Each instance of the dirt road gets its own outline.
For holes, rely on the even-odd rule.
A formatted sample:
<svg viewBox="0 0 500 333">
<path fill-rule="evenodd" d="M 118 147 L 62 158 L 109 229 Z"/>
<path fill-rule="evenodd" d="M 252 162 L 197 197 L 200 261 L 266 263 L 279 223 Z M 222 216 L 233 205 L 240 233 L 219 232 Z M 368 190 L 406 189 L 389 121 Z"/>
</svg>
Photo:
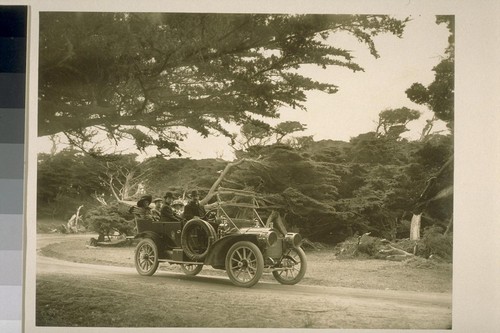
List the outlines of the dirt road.
<svg viewBox="0 0 500 333">
<path fill-rule="evenodd" d="M 232 285 L 227 277 L 204 276 L 202 272 L 199 276 L 191 277 L 176 273 L 159 271 L 152 277 L 139 276 L 134 268 L 72 263 L 38 255 L 37 260 L 37 308 L 37 325 L 57 325 L 67 319 L 50 317 L 44 309 L 52 308 L 56 312 L 56 303 L 71 300 L 61 308 L 80 314 L 72 317 L 76 326 L 140 326 L 169 327 L 211 327 L 304 328 L 399 328 L 442 329 L 451 327 L 451 294 L 345 288 L 302 285 L 286 286 L 276 283 L 260 282 L 251 289 L 239 288 Z M 39 238 L 38 248 L 59 240 L 56 236 Z M 107 308 L 113 315 L 103 314 L 96 302 Z M 143 314 L 140 320 L 134 319 L 138 312 Z"/>
</svg>

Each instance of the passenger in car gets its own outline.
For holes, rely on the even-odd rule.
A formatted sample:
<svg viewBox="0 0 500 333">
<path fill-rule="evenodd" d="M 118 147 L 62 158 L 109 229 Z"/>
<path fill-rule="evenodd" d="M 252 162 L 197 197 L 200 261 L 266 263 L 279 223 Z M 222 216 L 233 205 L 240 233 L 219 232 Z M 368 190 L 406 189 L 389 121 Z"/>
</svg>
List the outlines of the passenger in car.
<svg viewBox="0 0 500 333">
<path fill-rule="evenodd" d="M 129 209 L 129 212 L 135 215 L 135 217 L 141 220 L 149 220 L 156 221 L 155 217 L 153 215 L 150 207 L 149 207 L 152 201 L 152 196 L 150 195 L 146 195 L 141 197 L 137 203 L 137 206 L 134 206 Z"/>
<path fill-rule="evenodd" d="M 161 209 L 161 214 L 160 221 L 170 222 L 175 221 L 182 221 L 181 217 L 178 216 L 174 211 L 171 206 L 172 203 L 174 198 L 173 194 L 171 192 L 167 192 L 164 197 L 164 204 L 162 208 Z"/>
<path fill-rule="evenodd" d="M 181 199 L 177 199 L 172 202 L 171 206 L 173 209 L 175 214 L 180 217 L 183 218 L 184 204 L 184 203 Z"/>
<path fill-rule="evenodd" d="M 163 199 L 161 198 L 156 198 L 153 200 L 154 206 L 151 210 L 153 216 L 155 220 L 160 220 L 161 214 L 161 210 L 163 202 Z"/>
</svg>

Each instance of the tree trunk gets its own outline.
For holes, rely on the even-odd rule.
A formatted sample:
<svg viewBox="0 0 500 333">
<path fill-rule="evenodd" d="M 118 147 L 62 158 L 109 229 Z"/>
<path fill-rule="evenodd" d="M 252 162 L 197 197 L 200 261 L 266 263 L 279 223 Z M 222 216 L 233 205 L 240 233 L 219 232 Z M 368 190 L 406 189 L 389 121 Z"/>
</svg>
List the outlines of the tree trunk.
<svg viewBox="0 0 500 333">
<path fill-rule="evenodd" d="M 256 159 L 250 159 L 244 158 L 228 163 L 220 174 L 218 178 L 212 185 L 207 194 L 204 198 L 200 199 L 200 204 L 206 206 L 213 197 L 216 194 L 221 183 L 231 170 L 233 168 L 238 166 L 244 162 L 263 164 L 258 160 L 260 157 Z M 246 192 L 251 193 L 243 190 L 231 190 L 237 192 Z"/>
<path fill-rule="evenodd" d="M 423 214 L 413 214 L 411 221 L 410 230 L 410 240 L 418 240 L 420 239 L 420 235 L 421 215 Z"/>
<path fill-rule="evenodd" d="M 75 225 L 75 226 L 78 231 L 78 224 L 80 217 L 80 211 L 83 206 L 84 205 L 80 205 L 77 210 L 76 214 Z"/>
<path fill-rule="evenodd" d="M 68 233 L 78 233 L 78 223 L 80 216 L 79 218 L 79 213 L 83 205 L 79 206 L 76 213 L 72 215 L 72 216 L 68 221 L 66 227 Z"/>
<path fill-rule="evenodd" d="M 229 172 L 232 168 L 246 161 L 246 159 L 242 159 L 234 162 L 228 163 L 224 169 L 220 174 L 217 180 L 214 182 L 206 196 L 202 199 L 200 200 L 200 204 L 202 205 L 206 205 L 209 201 L 215 194 L 215 191 L 216 193 L 218 187 L 224 178 Z"/>
</svg>

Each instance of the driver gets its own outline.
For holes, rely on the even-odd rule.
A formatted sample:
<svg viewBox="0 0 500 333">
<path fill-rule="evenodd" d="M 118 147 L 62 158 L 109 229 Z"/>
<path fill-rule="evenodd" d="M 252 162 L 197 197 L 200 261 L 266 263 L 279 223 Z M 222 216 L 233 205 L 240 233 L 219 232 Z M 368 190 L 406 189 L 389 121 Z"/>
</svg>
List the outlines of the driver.
<svg viewBox="0 0 500 333">
<path fill-rule="evenodd" d="M 199 203 L 199 196 L 198 191 L 194 190 L 191 193 L 190 200 L 186 206 L 184 207 L 184 211 L 183 215 L 186 220 L 188 221 L 195 217 L 202 217 L 206 215 L 206 211 L 204 207 L 204 206 Z"/>
</svg>

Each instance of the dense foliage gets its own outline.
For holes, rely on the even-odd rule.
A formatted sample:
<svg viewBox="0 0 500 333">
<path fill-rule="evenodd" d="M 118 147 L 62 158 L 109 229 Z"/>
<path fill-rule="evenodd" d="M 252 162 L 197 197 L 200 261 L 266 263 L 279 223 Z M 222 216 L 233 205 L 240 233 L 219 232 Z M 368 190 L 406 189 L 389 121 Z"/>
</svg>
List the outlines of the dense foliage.
<svg viewBox="0 0 500 333">
<path fill-rule="evenodd" d="M 134 233 L 135 223 L 131 214 L 128 214 L 119 208 L 118 202 L 110 205 L 103 205 L 95 207 L 87 211 L 85 215 L 85 222 L 91 229 L 99 233 L 101 239 L 97 241 L 104 241 L 104 236 L 112 236 L 115 232 L 122 235 L 133 235 Z"/>
<path fill-rule="evenodd" d="M 54 155 L 46 154 L 40 154 L 38 157 L 38 170 L 37 199 L 38 215 L 41 217 L 46 217 L 68 219 L 76 210 L 79 205 L 89 203 L 93 204 L 95 200 L 91 196 L 96 193 L 101 193 L 109 191 L 106 183 L 102 181 L 102 176 L 104 171 L 100 164 L 92 157 L 81 153 L 81 151 L 72 149 L 68 149 Z"/>
<path fill-rule="evenodd" d="M 206 136 L 215 131 L 230 136 L 223 123 L 245 124 L 258 116 L 277 117 L 280 106 L 303 108 L 307 90 L 317 90 L 333 94 L 338 88 L 332 83 L 320 83 L 297 72 L 300 65 L 339 66 L 358 72 L 363 68 L 354 61 L 351 51 L 330 45 L 329 37 L 338 32 L 346 32 L 367 46 L 373 56 L 378 56 L 373 39 L 377 35 L 386 33 L 401 36 L 406 22 L 382 15 L 307 15 L 164 13 L 80 13 L 46 12 L 40 14 L 39 111 L 39 136 L 64 133 L 70 141 L 81 147 L 86 143 L 93 142 L 99 130 L 106 133 L 111 140 L 119 141 L 124 137 L 134 139 L 137 147 L 142 150 L 151 145 L 158 147 L 161 152 L 178 152 L 178 142 L 182 137 L 179 127 L 191 128 Z"/>
<path fill-rule="evenodd" d="M 337 243 L 355 235 L 370 232 L 373 237 L 392 239 L 408 237 L 411 217 L 422 213 L 423 243 L 428 254 L 447 252 L 436 245 L 448 241 L 453 209 L 453 134 L 431 134 L 432 123 L 439 118 L 453 129 L 454 25 L 452 16 L 438 17 L 438 23 L 446 23 L 450 31 L 450 44 L 442 61 L 434 68 L 435 81 L 426 87 L 417 82 L 405 91 L 411 101 L 430 107 L 435 116 L 424 128 L 420 140 L 408 141 L 402 137 L 408 123 L 421 117 L 419 112 L 405 107 L 380 111 L 375 131 L 361 134 L 347 142 L 326 140 L 316 142 L 310 137 L 289 137 L 306 127 L 298 122 L 285 122 L 272 127 L 255 116 L 278 117 L 278 108 L 284 105 L 300 108 L 305 100 L 305 91 L 312 89 L 333 93 L 337 88 L 332 84 L 321 84 L 296 73 L 301 64 L 334 65 L 362 71 L 349 52 L 326 44 L 329 36 L 337 31 L 348 31 L 369 47 L 373 55 L 377 56 L 372 37 L 385 31 L 400 36 L 405 23 L 385 16 L 321 15 L 120 14 L 100 13 L 42 13 L 40 33 L 40 86 L 39 135 L 65 133 L 77 148 L 94 138 L 98 128 L 117 141 L 124 137 L 132 137 L 141 150 L 152 144 L 172 152 L 178 151 L 179 126 L 192 128 L 205 135 L 218 131 L 233 138 L 239 164 L 227 173 L 221 183 L 224 187 L 253 190 L 264 196 L 268 203 L 279 206 L 289 228 L 295 228 L 312 241 Z M 112 204 L 118 200 L 136 200 L 145 193 L 161 197 L 168 190 L 181 197 L 194 188 L 206 194 L 229 162 L 217 159 L 197 160 L 157 156 L 138 163 L 135 155 L 113 154 L 67 149 L 58 153 L 38 155 L 38 215 L 67 219 L 80 205 L 84 205 L 86 223 L 102 234 L 113 229 L 129 233 L 127 218 Z M 225 132 L 222 122 L 244 123 L 238 135 Z"/>
<path fill-rule="evenodd" d="M 452 152 L 452 142 L 449 137 L 437 136 L 424 143 L 380 137 L 370 133 L 351 139 L 351 142 L 328 141 L 312 142 L 305 148 L 299 149 L 281 145 L 254 148 L 246 157 L 260 157 L 259 162 L 237 170 L 228 179 L 231 184 L 238 184 L 243 188 L 251 188 L 269 194 L 278 194 L 282 204 L 286 205 L 285 213 L 289 224 L 299 227 L 307 237 L 328 242 L 337 242 L 356 233 L 372 232 L 373 235 L 390 239 L 409 236 L 409 222 L 413 214 L 421 212 L 420 197 L 427 185 L 427 180 L 436 174 Z M 451 201 L 449 197 L 426 204 L 426 213 L 423 219 L 423 226 L 435 224 L 445 226 L 451 216 Z M 445 184 L 452 184 L 452 175 L 448 173 L 448 178 L 440 180 Z M 274 195 L 273 200 L 279 200 Z"/>
<path fill-rule="evenodd" d="M 371 232 L 373 236 L 389 238 L 408 237 L 410 220 L 413 214 L 425 211 L 422 221 L 422 227 L 437 225 L 445 229 L 452 214 L 452 201 L 450 196 L 434 199 L 437 193 L 452 184 L 452 169 L 442 172 L 443 166 L 452 155 L 452 141 L 450 136 L 435 135 L 424 142 L 410 141 L 377 136 L 373 133 L 365 133 L 347 142 L 326 140 L 317 142 L 313 141 L 303 148 L 282 144 L 252 147 L 248 151 L 240 152 L 241 158 L 249 159 L 230 172 L 220 184 L 225 187 L 254 190 L 265 195 L 269 202 L 282 206 L 282 212 L 290 228 L 297 228 L 307 237 L 313 240 L 336 243 L 356 234 Z M 94 198 L 89 197 L 97 191 L 109 203 L 115 201 L 109 182 L 110 172 L 116 172 L 110 161 L 120 162 L 129 161 L 131 169 L 142 170 L 138 178 L 142 191 L 127 199 L 136 201 L 139 195 L 145 192 L 162 197 L 165 191 L 172 191 L 177 196 L 182 196 L 192 189 L 197 189 L 206 194 L 228 162 L 211 159 L 204 160 L 151 158 L 140 163 L 126 156 L 115 155 L 103 157 L 75 154 L 75 151 L 64 151 L 53 156 L 41 155 L 39 166 L 40 172 L 39 211 L 41 216 L 58 208 L 56 215 L 64 212 L 68 217 L 82 201 L 88 202 L 84 210 L 88 211 L 101 204 Z M 429 185 L 429 180 L 433 180 L 433 190 Z M 441 171 L 441 177 L 435 177 Z"/>
<path fill-rule="evenodd" d="M 420 83 L 415 83 L 405 91 L 410 100 L 416 103 L 428 106 L 434 113 L 437 118 L 447 122 L 449 128 L 453 130 L 454 110 L 454 69 L 455 29 L 455 25 L 454 16 L 438 16 L 436 20 L 438 24 L 445 23 L 450 33 L 448 41 L 449 44 L 445 56 L 433 69 L 435 73 L 435 78 L 433 82 L 426 87 Z"/>
</svg>

